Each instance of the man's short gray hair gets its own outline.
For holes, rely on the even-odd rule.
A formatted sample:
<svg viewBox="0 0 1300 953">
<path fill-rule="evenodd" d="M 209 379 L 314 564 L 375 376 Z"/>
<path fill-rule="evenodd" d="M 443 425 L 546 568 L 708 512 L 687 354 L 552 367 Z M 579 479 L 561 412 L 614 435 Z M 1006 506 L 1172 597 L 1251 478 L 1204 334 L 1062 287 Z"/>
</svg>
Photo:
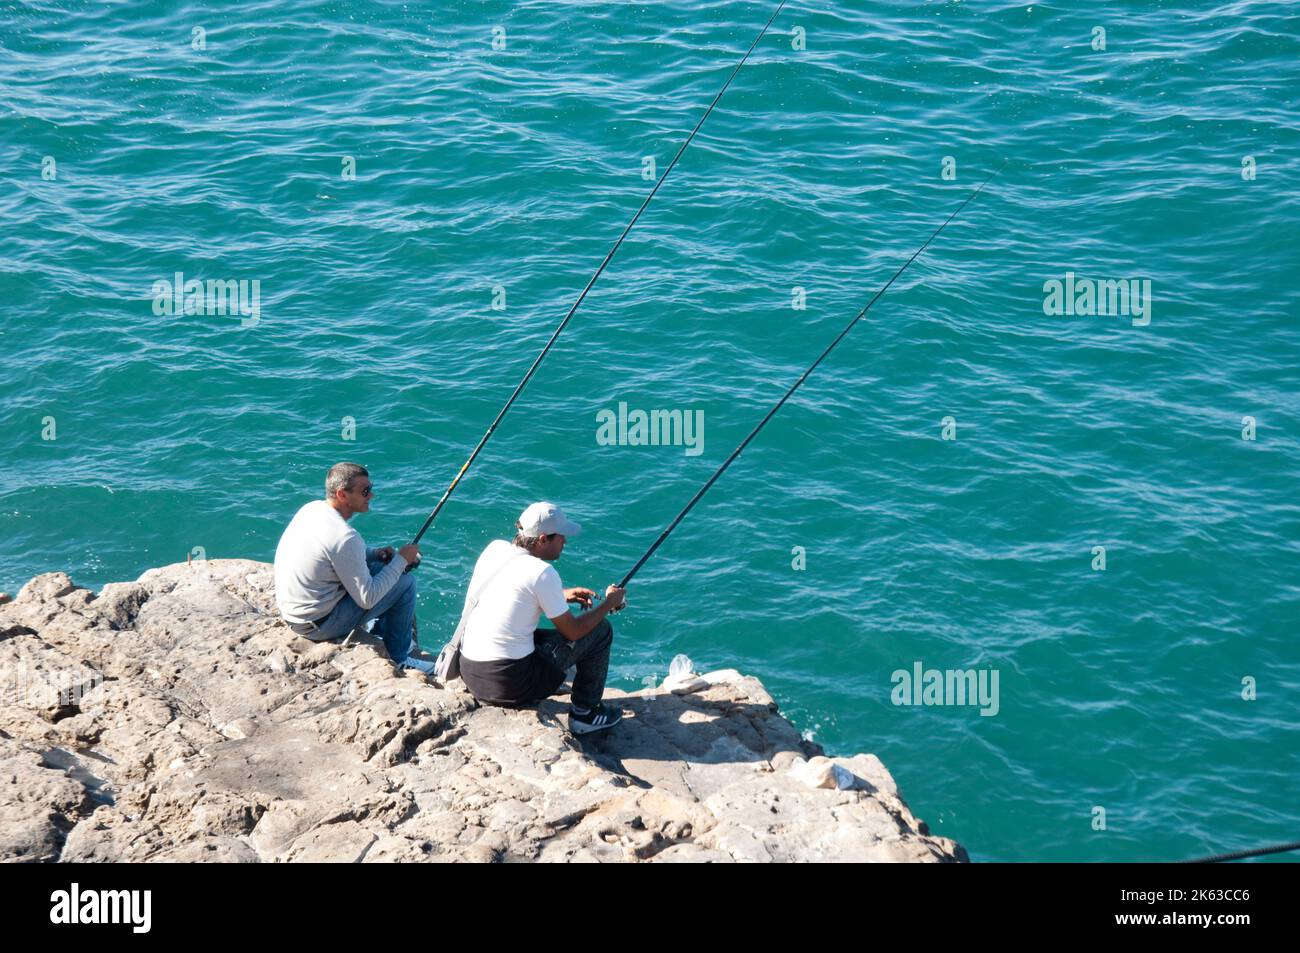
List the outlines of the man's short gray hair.
<svg viewBox="0 0 1300 953">
<path fill-rule="evenodd" d="M 332 466 L 328 472 L 325 480 L 326 498 L 332 500 L 340 489 L 347 491 L 351 489 L 352 482 L 359 476 L 369 476 L 368 470 L 359 464 L 348 462 L 341 462 Z"/>
</svg>

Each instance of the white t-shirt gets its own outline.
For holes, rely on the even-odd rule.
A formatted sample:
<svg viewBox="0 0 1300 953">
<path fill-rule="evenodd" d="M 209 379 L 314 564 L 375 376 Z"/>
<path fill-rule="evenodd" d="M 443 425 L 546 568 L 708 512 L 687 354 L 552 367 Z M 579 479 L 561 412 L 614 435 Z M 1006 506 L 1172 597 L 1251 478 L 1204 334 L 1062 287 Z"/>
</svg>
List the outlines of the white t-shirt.
<svg viewBox="0 0 1300 953">
<path fill-rule="evenodd" d="M 495 540 L 487 546 L 476 562 L 467 594 L 479 592 L 478 601 L 468 621 L 462 640 L 461 653 L 464 658 L 479 662 L 524 658 L 534 651 L 534 632 L 543 613 L 550 619 L 568 611 L 560 576 L 551 564 L 528 553 L 506 540 Z M 486 588 L 479 591 L 486 580 Z"/>
</svg>

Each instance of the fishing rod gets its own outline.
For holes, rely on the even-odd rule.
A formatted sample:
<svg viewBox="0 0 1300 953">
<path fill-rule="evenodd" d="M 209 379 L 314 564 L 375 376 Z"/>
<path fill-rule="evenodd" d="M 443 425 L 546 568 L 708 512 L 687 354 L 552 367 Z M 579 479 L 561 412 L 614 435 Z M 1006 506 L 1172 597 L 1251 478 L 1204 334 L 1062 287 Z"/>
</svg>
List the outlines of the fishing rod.
<svg viewBox="0 0 1300 953">
<path fill-rule="evenodd" d="M 413 539 L 412 544 L 418 544 L 504 417 L 532 377 L 589 292 L 619 249 L 625 239 L 736 76 L 783 8 L 787 0 L 781 0 L 774 12 L 730 74 L 652 189 L 615 242 L 536 358 L 488 428 Z"/>
<path fill-rule="evenodd" d="M 794 383 L 692 498 L 618 584 L 618 588 L 625 588 L 633 577 L 662 544 L 676 527 L 776 413 L 876 302 L 953 219 L 979 194 L 987 184 L 1006 165 L 1005 160 L 948 217 L 875 294 L 867 304 L 846 326 Z"/>
<path fill-rule="evenodd" d="M 1219 863 L 1278 853 L 1300 850 L 1300 840 L 1289 843 L 1216 855 L 1184 861 L 1181 863 Z"/>
</svg>

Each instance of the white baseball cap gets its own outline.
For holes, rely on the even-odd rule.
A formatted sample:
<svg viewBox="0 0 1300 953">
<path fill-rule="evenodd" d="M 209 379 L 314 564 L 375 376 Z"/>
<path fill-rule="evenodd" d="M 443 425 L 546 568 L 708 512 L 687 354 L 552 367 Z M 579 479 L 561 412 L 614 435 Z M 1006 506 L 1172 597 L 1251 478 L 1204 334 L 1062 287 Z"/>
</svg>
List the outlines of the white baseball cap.
<svg viewBox="0 0 1300 953">
<path fill-rule="evenodd" d="M 553 503 L 542 501 L 530 505 L 521 514 L 518 521 L 521 531 L 527 536 L 542 536 L 558 533 L 567 537 L 578 536 L 581 532 L 581 525 L 567 518 L 561 509 Z"/>
</svg>

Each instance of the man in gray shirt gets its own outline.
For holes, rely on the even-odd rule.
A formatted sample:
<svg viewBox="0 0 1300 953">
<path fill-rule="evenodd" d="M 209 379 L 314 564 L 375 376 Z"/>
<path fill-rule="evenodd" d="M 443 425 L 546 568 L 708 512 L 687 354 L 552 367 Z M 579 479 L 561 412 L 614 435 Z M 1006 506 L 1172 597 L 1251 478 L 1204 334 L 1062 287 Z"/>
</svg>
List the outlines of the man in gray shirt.
<svg viewBox="0 0 1300 953">
<path fill-rule="evenodd" d="M 382 639 L 394 663 L 430 674 L 434 663 L 411 655 L 416 595 L 415 578 L 404 569 L 419 560 L 419 547 L 410 543 L 395 551 L 392 547 L 369 548 L 348 521 L 356 514 L 369 511 L 374 488 L 366 468 L 346 461 L 330 468 L 325 481 L 326 497 L 301 506 L 279 540 L 274 563 L 277 606 L 290 629 L 313 641 L 331 641 L 345 637 L 358 626 L 375 619 L 373 633 Z"/>
</svg>

